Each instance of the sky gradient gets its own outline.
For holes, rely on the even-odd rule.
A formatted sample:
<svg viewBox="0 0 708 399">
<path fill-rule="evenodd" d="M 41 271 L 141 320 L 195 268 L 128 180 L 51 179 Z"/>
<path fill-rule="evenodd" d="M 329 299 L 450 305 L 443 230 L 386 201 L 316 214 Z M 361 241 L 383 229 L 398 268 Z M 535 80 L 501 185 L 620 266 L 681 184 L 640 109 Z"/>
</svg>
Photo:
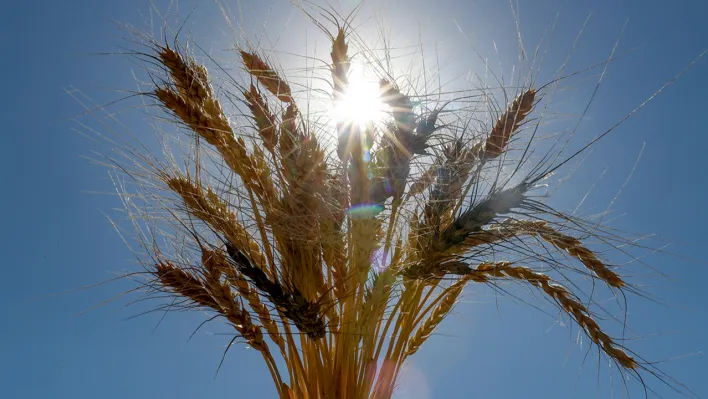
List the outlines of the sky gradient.
<svg viewBox="0 0 708 399">
<path fill-rule="evenodd" d="M 275 394 L 265 367 L 257 353 L 242 346 L 232 348 L 218 376 L 214 377 L 222 352 L 231 337 L 215 335 L 229 330 L 215 322 L 188 339 L 205 316 L 198 312 L 167 315 L 151 314 L 132 319 L 145 305 L 123 308 L 129 299 L 118 300 L 83 315 L 79 314 L 133 287 L 129 282 L 121 281 L 86 290 L 67 292 L 139 267 L 105 216 L 120 218 L 120 204 L 106 170 L 83 158 L 106 147 L 75 132 L 83 110 L 66 91 L 79 90 L 103 105 L 136 88 L 131 71 L 141 68 L 123 56 L 97 54 L 121 51 L 127 35 L 113 21 L 141 26 L 150 19 L 148 1 L 45 1 L 12 2 L 3 8 L 1 70 L 6 90 L 2 106 L 6 119 L 1 167 L 7 172 L 0 202 L 5 212 L 0 248 L 4 258 L 0 310 L 6 321 L 0 330 L 0 398 L 184 398 L 211 397 L 272 398 Z M 641 160 L 613 210 L 624 215 L 620 226 L 634 232 L 659 234 L 682 257 L 657 254 L 646 261 L 668 278 L 629 277 L 660 300 L 660 305 L 632 295 L 628 298 L 633 340 L 628 345 L 702 397 L 708 397 L 708 363 L 700 352 L 708 349 L 708 292 L 702 284 L 708 279 L 703 227 L 708 225 L 704 194 L 707 137 L 703 117 L 708 107 L 708 59 L 702 61 L 643 110 L 598 144 L 560 200 L 572 207 L 608 167 L 588 202 L 602 209 L 624 183 L 645 143 Z M 608 366 L 592 351 L 583 365 L 587 342 L 581 347 L 567 328 L 559 326 L 557 314 L 546 315 L 524 304 L 495 297 L 491 291 L 478 287 L 467 289 L 463 302 L 412 360 L 395 398 L 593 398 L 626 396 L 618 373 L 612 373 L 612 386 L 606 381 Z M 572 1 L 519 1 L 521 28 L 524 39 L 532 48 L 558 13 L 557 23 L 548 51 L 548 68 L 539 71 L 539 83 L 552 76 L 586 18 L 592 14 L 568 71 L 606 60 L 626 22 L 619 48 L 624 57 L 612 64 L 578 137 L 591 137 L 617 122 L 708 47 L 708 1 Z M 450 77 L 481 65 L 467 49 L 472 46 L 501 65 L 512 65 L 516 56 L 516 28 L 508 2 L 448 0 L 435 2 L 414 0 L 385 3 L 394 43 L 404 43 L 421 30 L 427 46 L 449 60 Z M 242 8 L 225 1 L 249 30 L 269 27 L 269 38 L 279 49 L 290 49 L 309 40 L 324 40 L 311 25 L 305 30 L 303 16 L 284 1 L 263 2 L 242 1 Z M 218 54 L 230 44 L 227 26 L 215 2 L 182 0 L 175 24 L 192 12 L 185 29 L 196 42 Z M 112 109 L 134 134 L 150 134 L 147 117 L 120 105 Z M 651 378 L 650 386 L 670 399 L 676 395 Z M 573 112 L 584 107 L 571 95 L 563 97 Z M 631 396 L 642 397 L 643 392 L 636 383 L 629 383 Z M 347 11 L 355 3 L 344 1 L 337 8 Z M 157 9 L 167 10 L 166 2 L 155 1 Z"/>
</svg>

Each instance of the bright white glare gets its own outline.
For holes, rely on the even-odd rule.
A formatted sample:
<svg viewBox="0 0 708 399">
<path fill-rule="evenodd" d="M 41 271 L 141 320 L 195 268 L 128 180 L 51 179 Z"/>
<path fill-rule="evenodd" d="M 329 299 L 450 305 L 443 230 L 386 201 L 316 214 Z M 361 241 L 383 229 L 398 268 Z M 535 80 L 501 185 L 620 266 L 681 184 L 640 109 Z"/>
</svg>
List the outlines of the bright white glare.
<svg viewBox="0 0 708 399">
<path fill-rule="evenodd" d="M 350 123 L 364 126 L 370 123 L 376 124 L 385 119 L 385 106 L 381 101 L 378 80 L 371 74 L 367 74 L 364 67 L 358 63 L 352 63 L 350 67 L 348 79 L 348 86 L 343 94 L 343 98 L 333 104 L 332 115 L 335 123 Z"/>
</svg>

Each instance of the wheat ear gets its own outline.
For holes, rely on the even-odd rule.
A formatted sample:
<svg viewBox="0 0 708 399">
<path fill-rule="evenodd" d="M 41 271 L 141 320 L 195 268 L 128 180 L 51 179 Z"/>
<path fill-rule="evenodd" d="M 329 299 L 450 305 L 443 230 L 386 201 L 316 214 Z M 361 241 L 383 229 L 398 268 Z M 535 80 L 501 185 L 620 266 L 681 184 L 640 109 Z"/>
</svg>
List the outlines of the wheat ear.
<svg viewBox="0 0 708 399">
<path fill-rule="evenodd" d="M 408 135 L 412 134 L 415 128 L 415 116 L 412 103 L 410 97 L 400 91 L 396 84 L 385 79 L 381 79 L 379 83 L 381 95 L 381 101 L 391 108 L 394 120 L 396 124 L 396 130 L 400 131 Z"/>
<path fill-rule="evenodd" d="M 254 118 L 258 132 L 265 146 L 272 154 L 277 144 L 278 140 L 276 125 L 276 118 L 271 112 L 267 103 L 258 91 L 258 89 L 252 84 L 249 90 L 244 92 L 244 97 L 251 112 Z"/>
<path fill-rule="evenodd" d="M 265 268 L 266 261 L 257 242 L 238 221 L 234 213 L 230 210 L 228 205 L 215 193 L 209 189 L 205 191 L 202 187 L 185 177 L 170 177 L 166 182 L 169 188 L 181 197 L 190 213 L 194 216 L 225 236 L 229 242 L 247 252 L 252 262 L 260 268 Z"/>
<path fill-rule="evenodd" d="M 236 329 L 253 348 L 263 352 L 268 352 L 267 344 L 263 340 L 261 329 L 252 323 L 250 315 L 241 308 L 236 301 L 229 287 L 221 284 L 217 280 L 212 280 L 212 284 L 208 287 L 199 279 L 186 271 L 175 266 L 171 261 L 161 261 L 155 265 L 155 273 L 163 287 L 168 287 L 175 292 L 191 300 L 201 306 L 211 308 L 224 316 Z"/>
<path fill-rule="evenodd" d="M 588 335 L 592 341 L 598 345 L 607 355 L 616 360 L 619 364 L 628 369 L 633 369 L 637 368 L 637 362 L 623 350 L 617 346 L 611 337 L 605 333 L 591 316 L 587 308 L 570 292 L 565 288 L 554 283 L 549 276 L 534 271 L 526 267 L 514 266 L 507 262 L 482 263 L 470 272 L 471 279 L 478 282 L 488 282 L 490 277 L 499 278 L 509 278 L 526 281 L 539 288 L 556 301 L 578 324 Z"/>
<path fill-rule="evenodd" d="M 210 99 L 200 106 L 193 102 L 185 100 L 176 92 L 169 88 L 156 88 L 155 95 L 165 107 L 171 111 L 192 130 L 217 149 L 230 169 L 239 175 L 247 185 L 257 193 L 260 198 L 267 199 L 274 196 L 275 189 L 268 173 L 259 173 L 254 166 L 253 160 L 246 150 L 245 143 L 242 137 L 235 138 L 232 130 L 218 103 L 215 99 Z"/>
<path fill-rule="evenodd" d="M 226 119 L 221 112 L 215 112 L 209 113 L 201 106 L 184 98 L 177 92 L 169 88 L 156 88 L 155 95 L 165 107 L 171 111 L 182 121 L 196 133 L 203 138 L 209 143 L 216 146 L 220 145 L 223 139 L 224 133 L 232 133 L 231 129 Z"/>
<path fill-rule="evenodd" d="M 292 103 L 293 99 L 290 87 L 266 62 L 255 53 L 251 53 L 241 50 L 240 52 L 243 64 L 249 73 L 257 79 L 259 83 L 280 100 L 287 103 Z"/>
<path fill-rule="evenodd" d="M 283 354 L 285 350 L 285 343 L 276 323 L 272 320 L 268 307 L 261 301 L 260 296 L 257 291 L 253 289 L 245 278 L 234 268 L 229 263 L 221 251 L 212 250 L 202 247 L 202 264 L 209 275 L 217 276 L 224 275 L 226 281 L 236 288 L 238 292 L 248 303 L 251 308 L 258 316 L 259 320 L 272 340 L 280 349 Z"/>
<path fill-rule="evenodd" d="M 210 87 L 206 68 L 202 65 L 195 62 L 190 58 L 185 59 L 180 53 L 167 46 L 160 46 L 158 49 L 158 55 L 162 64 L 166 67 L 175 86 L 178 90 L 182 98 L 201 104 L 207 99 L 213 97 L 213 93 Z"/>
<path fill-rule="evenodd" d="M 348 55 L 348 45 L 345 40 L 345 33 L 343 28 L 339 28 L 336 38 L 333 39 L 332 44 L 332 50 L 330 54 L 332 62 L 332 67 L 333 97 L 334 101 L 339 101 L 344 95 L 345 90 L 348 85 L 348 76 L 350 65 L 350 61 Z"/>
<path fill-rule="evenodd" d="M 445 290 L 442 295 L 442 299 L 438 305 L 433 310 L 425 321 L 418 329 L 409 341 L 406 356 L 413 355 L 420 347 L 431 335 L 435 329 L 449 313 L 457 300 L 467 282 L 472 279 L 472 275 L 465 275 Z"/>
<path fill-rule="evenodd" d="M 547 222 L 537 221 L 511 220 L 511 219 L 483 231 L 468 236 L 461 245 L 453 248 L 445 254 L 451 255 L 458 254 L 476 246 L 498 242 L 513 237 L 517 237 L 525 235 L 538 236 L 545 241 L 563 251 L 567 251 L 569 255 L 579 260 L 586 268 L 594 273 L 597 277 L 613 287 L 620 288 L 624 287 L 625 283 L 621 277 L 610 269 L 599 259 L 595 253 L 583 245 L 579 239 L 562 233 L 549 226 Z"/>
<path fill-rule="evenodd" d="M 625 284 L 621 277 L 611 270 L 590 250 L 581 243 L 579 239 L 568 235 L 563 234 L 549 226 L 547 223 L 531 223 L 517 222 L 523 230 L 528 231 L 529 234 L 537 234 L 544 240 L 561 250 L 567 251 L 571 256 L 577 259 L 589 270 L 593 272 L 602 280 L 611 286 L 617 288 L 622 288 Z"/>
<path fill-rule="evenodd" d="M 372 183 L 370 194 L 370 200 L 382 204 L 389 198 L 401 199 L 410 170 L 410 162 L 414 152 L 413 150 L 415 122 L 415 116 L 412 103 L 409 97 L 401 92 L 397 86 L 385 79 L 380 79 L 380 84 L 381 101 L 389 106 L 392 110 L 395 125 L 389 127 L 389 131 L 384 134 L 383 138 L 381 155 L 383 159 L 383 172 Z"/>
<path fill-rule="evenodd" d="M 272 280 L 259 268 L 251 264 L 249 259 L 235 246 L 227 242 L 226 247 L 230 260 L 239 271 L 245 276 L 282 312 L 284 316 L 293 321 L 297 328 L 311 338 L 316 339 L 323 338 L 326 332 L 320 304 L 309 300 L 295 287 L 289 287 Z"/>
<path fill-rule="evenodd" d="M 514 208 L 519 206 L 523 203 L 528 187 L 524 182 L 514 187 L 493 193 L 484 200 L 463 212 L 446 228 L 439 235 L 425 230 L 419 235 L 431 237 L 429 248 L 422 248 L 423 256 L 420 260 L 409 265 L 402 273 L 404 277 L 412 279 L 428 279 L 432 277 L 440 277 L 449 272 L 453 272 L 446 263 L 441 262 L 450 251 L 455 251 L 455 247 L 464 247 L 464 242 L 470 234 L 481 231 L 484 226 L 493 222 L 495 218 L 502 214 L 510 212 Z M 421 226 L 416 226 L 415 231 L 419 230 Z"/>
<path fill-rule="evenodd" d="M 523 121 L 533 108 L 536 93 L 535 89 L 529 89 L 519 95 L 505 111 L 497 121 L 486 140 L 481 158 L 486 160 L 498 157 L 505 149 L 511 137 L 518 129 Z"/>
<path fill-rule="evenodd" d="M 497 121 L 486 139 L 469 148 L 460 151 L 459 155 L 453 158 L 448 157 L 430 166 L 410 187 L 408 196 L 413 196 L 421 193 L 436 181 L 439 169 L 447 162 L 453 161 L 456 165 L 457 184 L 461 185 L 467 180 L 472 169 L 478 162 L 485 162 L 495 158 L 505 151 L 510 139 L 517 131 L 525 119 L 532 110 L 537 93 L 535 89 L 528 89 L 517 96 Z M 432 117 L 437 118 L 436 110 L 431 113 L 428 119 Z M 429 131 L 431 122 L 426 120 L 426 126 Z"/>
</svg>

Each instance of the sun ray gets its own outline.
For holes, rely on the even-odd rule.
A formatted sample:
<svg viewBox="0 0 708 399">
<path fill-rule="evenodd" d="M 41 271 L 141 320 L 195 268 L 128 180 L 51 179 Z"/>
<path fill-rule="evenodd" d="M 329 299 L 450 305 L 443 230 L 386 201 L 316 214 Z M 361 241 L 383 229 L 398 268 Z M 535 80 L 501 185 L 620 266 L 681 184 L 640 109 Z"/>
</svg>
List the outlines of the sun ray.
<svg viewBox="0 0 708 399">
<path fill-rule="evenodd" d="M 381 100 L 378 79 L 360 63 L 352 62 L 349 72 L 348 79 L 349 83 L 345 91 L 340 99 L 333 102 L 331 110 L 332 119 L 336 123 L 350 123 L 363 127 L 370 123 L 378 123 L 384 120 L 386 116 L 385 110 L 386 106 Z"/>
</svg>

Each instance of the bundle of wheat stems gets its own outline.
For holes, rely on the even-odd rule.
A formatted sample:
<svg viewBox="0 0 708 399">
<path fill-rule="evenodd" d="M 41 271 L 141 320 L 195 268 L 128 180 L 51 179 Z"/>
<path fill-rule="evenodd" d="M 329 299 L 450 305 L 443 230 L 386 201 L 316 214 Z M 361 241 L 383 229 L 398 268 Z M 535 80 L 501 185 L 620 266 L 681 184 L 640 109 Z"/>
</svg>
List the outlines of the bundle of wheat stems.
<svg viewBox="0 0 708 399">
<path fill-rule="evenodd" d="M 621 369 L 637 375 L 649 367 L 604 330 L 582 292 L 574 289 L 565 276 L 572 271 L 619 294 L 629 287 L 618 273 L 583 243 L 589 238 L 609 247 L 621 239 L 605 234 L 593 222 L 552 209 L 536 198 L 537 184 L 565 162 L 549 157 L 518 179 L 523 156 L 515 158 L 507 149 L 532 118 L 544 92 L 528 85 L 519 88 L 485 133 L 466 125 L 441 123 L 442 106 L 425 111 L 390 76 L 380 75 L 381 101 L 390 108 L 390 118 L 384 123 L 361 124 L 345 120 L 324 127 L 307 118 L 286 78 L 256 50 L 240 49 L 240 64 L 251 81 L 227 98 L 242 101 L 250 114 L 244 127 L 235 125 L 206 68 L 181 46 L 152 42 L 150 58 L 159 67 L 148 96 L 184 128 L 198 145 L 189 170 L 152 162 L 153 189 L 160 190 L 163 215 L 186 234 L 180 243 L 181 255 L 170 256 L 155 244 L 149 248 L 152 261 L 148 262 L 149 292 L 177 296 L 168 309 L 203 308 L 226 321 L 242 341 L 262 355 L 280 398 L 390 398 L 402 366 L 432 335 L 470 283 L 496 286 L 506 279 L 532 288 L 555 304 L 603 354 Z M 329 66 L 332 102 L 343 102 L 347 95 L 351 60 L 348 24 L 332 30 Z M 206 150 L 216 162 L 208 167 L 198 154 Z M 337 145 L 323 145 L 322 137 L 335 133 Z M 505 178 L 500 171 L 511 164 L 516 179 Z M 427 170 L 415 161 L 427 158 Z"/>
</svg>

